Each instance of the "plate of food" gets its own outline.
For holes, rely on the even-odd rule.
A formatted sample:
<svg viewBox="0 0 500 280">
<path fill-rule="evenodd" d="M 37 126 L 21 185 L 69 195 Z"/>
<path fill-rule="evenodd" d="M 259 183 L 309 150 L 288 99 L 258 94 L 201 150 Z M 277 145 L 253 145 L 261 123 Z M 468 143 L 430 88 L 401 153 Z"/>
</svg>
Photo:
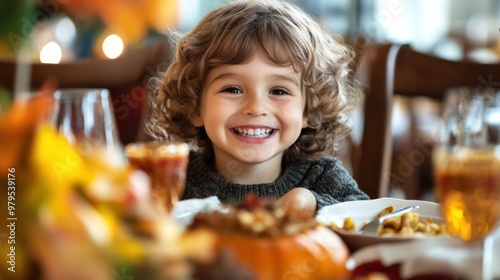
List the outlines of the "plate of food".
<svg viewBox="0 0 500 280">
<path fill-rule="evenodd" d="M 343 239 L 349 248 L 353 251 L 369 245 L 387 242 L 397 242 L 410 240 L 416 238 L 426 238 L 434 236 L 442 236 L 447 234 L 441 215 L 439 204 L 434 202 L 418 200 L 407 200 L 395 198 L 378 198 L 380 199 L 365 200 L 344 202 L 324 207 L 318 211 L 316 218 L 318 222 L 330 228 L 339 234 Z M 377 217 L 384 211 L 393 211 L 405 207 L 415 205 L 419 207 L 412 211 L 390 219 L 385 220 L 376 232 L 361 232 L 360 229 L 367 223 Z"/>
</svg>

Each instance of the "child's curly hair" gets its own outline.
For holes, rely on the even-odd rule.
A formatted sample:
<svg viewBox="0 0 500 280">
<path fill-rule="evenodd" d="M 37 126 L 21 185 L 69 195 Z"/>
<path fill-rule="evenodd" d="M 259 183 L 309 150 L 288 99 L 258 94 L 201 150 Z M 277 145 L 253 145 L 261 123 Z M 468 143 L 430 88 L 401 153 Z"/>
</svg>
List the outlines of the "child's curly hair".
<svg viewBox="0 0 500 280">
<path fill-rule="evenodd" d="M 157 137 L 174 138 L 188 142 L 208 154 L 213 153 L 212 145 L 203 127 L 195 127 L 190 121 L 190 117 L 198 115 L 203 82 L 210 70 L 225 64 L 239 64 L 250 58 L 258 49 L 262 49 L 266 56 L 276 64 L 286 66 L 292 65 L 296 71 L 301 73 L 302 85 L 306 99 L 304 115 L 308 122 L 308 127 L 303 129 L 297 141 L 284 154 L 284 162 L 316 159 L 326 154 L 333 155 L 339 140 L 349 134 L 350 128 L 345 110 L 361 100 L 361 92 L 353 79 L 350 67 L 353 62 L 353 52 L 325 30 L 309 16 L 294 6 L 283 1 L 269 0 L 237 0 L 207 14 L 193 30 L 178 40 L 175 58 L 162 78 L 158 78 L 152 102 L 152 115 L 148 125 L 150 133 Z"/>
</svg>

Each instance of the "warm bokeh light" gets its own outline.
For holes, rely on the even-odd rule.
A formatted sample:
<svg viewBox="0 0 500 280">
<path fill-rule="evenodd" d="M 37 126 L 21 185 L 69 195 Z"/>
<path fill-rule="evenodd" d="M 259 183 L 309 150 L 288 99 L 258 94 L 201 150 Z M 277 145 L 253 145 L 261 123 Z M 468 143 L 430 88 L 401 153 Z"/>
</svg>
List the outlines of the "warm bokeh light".
<svg viewBox="0 0 500 280">
<path fill-rule="evenodd" d="M 122 39 L 117 35 L 116 34 L 112 34 L 110 35 L 104 39 L 102 46 L 104 54 L 109 58 L 112 59 L 116 58 L 121 55 L 124 49 L 124 43 Z"/>
<path fill-rule="evenodd" d="M 62 58 L 62 52 L 61 48 L 57 43 L 53 42 L 49 42 L 41 49 L 40 54 L 40 61 L 43 63 L 56 64 L 60 63 L 60 62 Z"/>
</svg>

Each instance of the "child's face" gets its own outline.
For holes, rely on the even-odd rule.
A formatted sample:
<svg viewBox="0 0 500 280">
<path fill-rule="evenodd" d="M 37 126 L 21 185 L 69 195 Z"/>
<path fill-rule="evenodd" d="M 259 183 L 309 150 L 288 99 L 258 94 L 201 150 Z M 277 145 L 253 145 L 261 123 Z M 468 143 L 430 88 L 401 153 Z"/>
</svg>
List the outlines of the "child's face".
<svg viewBox="0 0 500 280">
<path fill-rule="evenodd" d="M 260 163 L 268 163 L 281 165 L 282 153 L 295 142 L 299 136 L 302 128 L 306 127 L 306 121 L 303 116 L 305 105 L 305 97 L 301 89 L 301 78 L 300 73 L 295 72 L 292 66 L 285 67 L 277 65 L 267 59 L 260 50 L 252 57 L 241 64 L 233 65 L 224 65 L 211 70 L 204 81 L 201 99 L 200 116 L 191 119 L 195 126 L 204 126 L 207 133 L 213 144 L 216 160 L 216 164 L 219 171 L 224 171 L 224 165 L 235 162 L 253 164 Z"/>
</svg>

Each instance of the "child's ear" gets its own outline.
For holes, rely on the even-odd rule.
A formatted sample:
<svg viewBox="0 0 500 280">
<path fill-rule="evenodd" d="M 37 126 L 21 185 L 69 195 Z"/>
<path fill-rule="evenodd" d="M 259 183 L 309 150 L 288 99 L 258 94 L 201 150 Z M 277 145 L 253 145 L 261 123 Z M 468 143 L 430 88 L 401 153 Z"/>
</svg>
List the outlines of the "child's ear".
<svg viewBox="0 0 500 280">
<path fill-rule="evenodd" d="M 190 116 L 189 119 L 192 124 L 196 127 L 202 127 L 203 125 L 203 120 L 201 116 L 202 115 L 197 114 L 196 115 Z"/>
</svg>

